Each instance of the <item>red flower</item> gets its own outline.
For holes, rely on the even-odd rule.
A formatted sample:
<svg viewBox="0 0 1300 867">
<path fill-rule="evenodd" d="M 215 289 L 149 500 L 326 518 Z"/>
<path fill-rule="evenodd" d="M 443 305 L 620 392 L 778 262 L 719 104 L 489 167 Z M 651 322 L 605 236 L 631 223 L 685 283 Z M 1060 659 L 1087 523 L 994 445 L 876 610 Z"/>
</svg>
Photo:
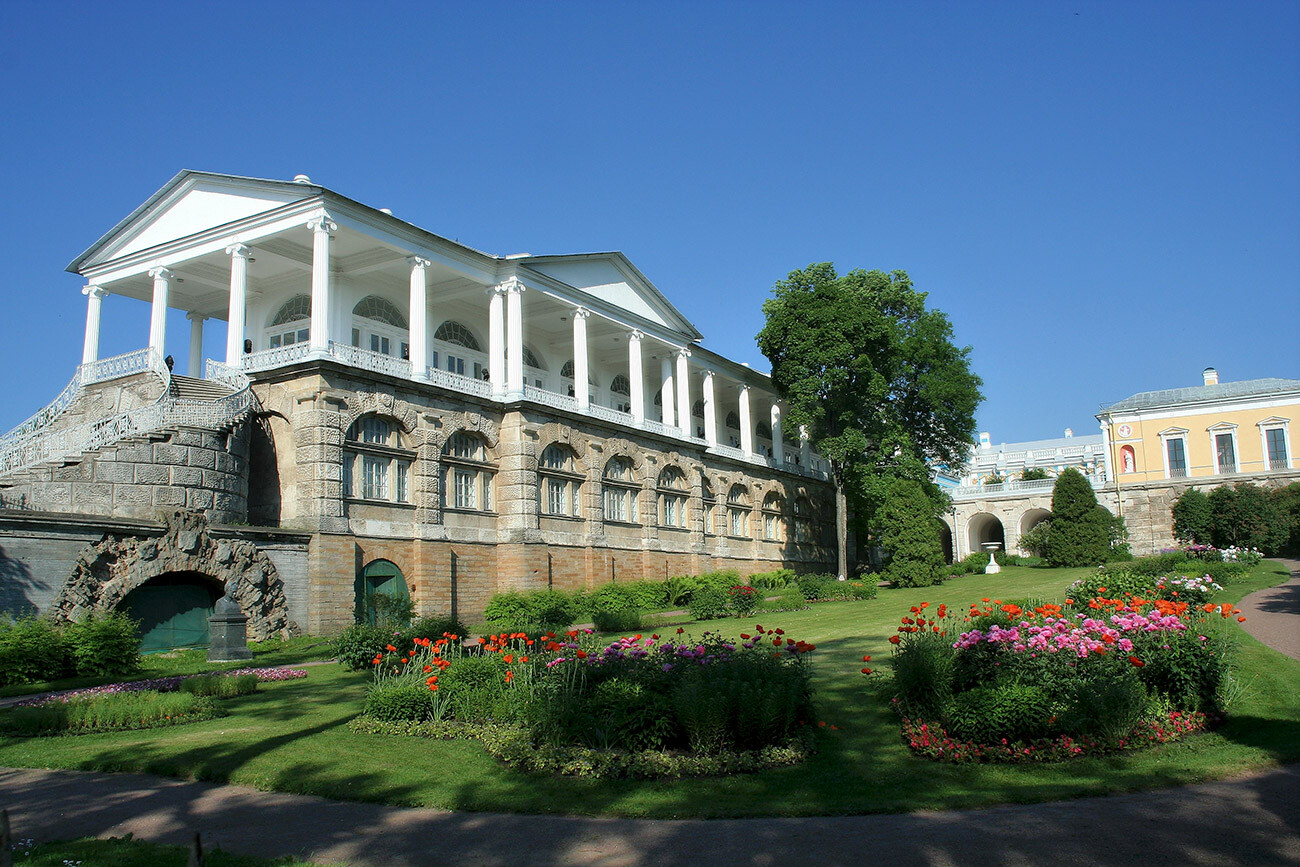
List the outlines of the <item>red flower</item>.
<svg viewBox="0 0 1300 867">
<path fill-rule="evenodd" d="M 680 626 L 676 631 L 679 635 L 684 633 L 684 629 Z"/>
<path fill-rule="evenodd" d="M 863 662 L 867 662 L 871 661 L 872 657 L 869 655 L 865 655 L 861 658 Z"/>
<path fill-rule="evenodd" d="M 392 644 L 388 644 L 387 646 L 386 644 L 386 649 L 391 652 L 396 652 L 397 648 L 393 645 Z"/>
<path fill-rule="evenodd" d="M 869 675 L 872 673 L 872 669 L 870 668 L 865 667 L 861 669 L 861 673 L 866 674 L 864 675 Z"/>
<path fill-rule="evenodd" d="M 1142 667 L 1146 664 L 1144 662 L 1135 656 L 1130 655 L 1128 658 L 1130 663 L 1136 667 Z"/>
<path fill-rule="evenodd" d="M 579 659 L 584 659 L 588 658 L 587 652 L 583 650 L 578 650 L 575 655 Z"/>
<path fill-rule="evenodd" d="M 889 637 L 889 642 L 896 645 L 900 643 L 900 638 L 897 634 Z"/>
</svg>

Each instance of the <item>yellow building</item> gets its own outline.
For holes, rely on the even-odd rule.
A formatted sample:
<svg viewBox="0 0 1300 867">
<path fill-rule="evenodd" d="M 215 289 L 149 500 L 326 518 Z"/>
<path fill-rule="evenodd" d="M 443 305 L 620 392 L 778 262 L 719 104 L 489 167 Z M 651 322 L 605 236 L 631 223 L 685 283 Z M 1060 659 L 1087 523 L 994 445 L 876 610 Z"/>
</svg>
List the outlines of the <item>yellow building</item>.
<svg viewBox="0 0 1300 867">
<path fill-rule="evenodd" d="M 1223 477 L 1280 474 L 1297 467 L 1292 446 L 1290 426 L 1293 420 L 1300 421 L 1300 380 L 1276 378 L 1220 383 L 1215 368 L 1204 370 L 1204 385 L 1140 393 L 1102 408 L 1097 417 L 1101 423 L 1108 478 L 1120 486 L 1164 480 L 1214 478 L 1215 484 L 1231 480 Z"/>
</svg>

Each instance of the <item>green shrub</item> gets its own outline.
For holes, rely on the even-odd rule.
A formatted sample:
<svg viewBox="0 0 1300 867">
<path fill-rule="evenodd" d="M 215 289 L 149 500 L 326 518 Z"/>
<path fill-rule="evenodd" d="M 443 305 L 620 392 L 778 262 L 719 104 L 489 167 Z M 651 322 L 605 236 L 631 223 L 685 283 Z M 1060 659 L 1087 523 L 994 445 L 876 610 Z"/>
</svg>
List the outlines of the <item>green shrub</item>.
<svg viewBox="0 0 1300 867">
<path fill-rule="evenodd" d="M 946 720 L 948 731 L 957 738 L 984 743 L 993 743 L 1005 738 L 1009 740 L 1032 740 L 1048 735 L 1053 715 L 1053 702 L 1048 692 L 1037 686 L 1015 683 L 1009 683 L 992 686 L 978 687 L 954 696 L 948 709 Z"/>
<path fill-rule="evenodd" d="M 402 632 L 400 637 L 403 645 L 400 649 L 404 652 L 410 649 L 407 644 L 414 646 L 414 639 L 418 638 L 423 639 L 437 640 L 448 634 L 464 637 L 468 635 L 468 628 L 458 617 L 451 615 L 433 615 L 419 618 L 409 627 Z"/>
<path fill-rule="evenodd" d="M 1119 569 L 1096 573 L 1075 581 L 1066 589 L 1066 595 L 1075 610 L 1086 611 L 1090 601 L 1098 598 L 1115 599 L 1126 599 L 1131 596 L 1149 599 L 1156 598 L 1156 577 Z"/>
<path fill-rule="evenodd" d="M 1159 654 L 1147 654 L 1144 666 L 1138 670 L 1138 676 L 1151 693 L 1162 697 L 1175 708 L 1211 712 L 1221 710 L 1220 697 L 1229 676 L 1229 664 L 1234 649 L 1231 639 L 1217 624 L 1207 623 L 1203 630 L 1191 629 L 1184 632 L 1167 634 L 1165 641 L 1169 649 Z"/>
<path fill-rule="evenodd" d="M 1271 496 L 1279 515 L 1286 539 L 1284 549 L 1293 554 L 1300 554 L 1300 482 L 1294 482 L 1286 486 L 1274 489 Z"/>
<path fill-rule="evenodd" d="M 1078 682 L 1070 697 L 1069 707 L 1062 719 L 1063 728 L 1072 733 L 1091 735 L 1106 745 L 1112 745 L 1131 733 L 1147 712 L 1150 702 L 1147 691 L 1132 667 L 1124 669 L 1112 669 L 1107 676 L 1088 679 Z"/>
<path fill-rule="evenodd" d="M 137 623 L 123 613 L 114 611 L 107 613 L 96 613 L 79 622 L 66 624 L 62 629 L 73 669 L 78 676 L 117 676 L 131 673 L 139 667 L 139 653 L 141 641 Z"/>
<path fill-rule="evenodd" d="M 756 606 L 756 610 L 765 611 L 788 611 L 801 610 L 808 607 L 807 601 L 797 586 L 793 584 L 780 589 L 774 599 L 761 599 Z"/>
<path fill-rule="evenodd" d="M 882 576 L 898 587 L 923 587 L 941 583 L 946 574 L 936 506 L 916 481 L 898 480 L 889 487 L 884 502 L 872 518 L 877 540 L 888 557 Z"/>
<path fill-rule="evenodd" d="M 726 665 L 687 666 L 672 690 L 672 704 L 692 752 L 710 754 L 725 749 L 754 749 L 784 741 L 792 734 L 799 721 L 809 719 L 811 710 L 811 690 L 807 666 L 786 664 L 765 654 L 749 654 L 735 657 Z"/>
<path fill-rule="evenodd" d="M 700 585 L 694 576 L 675 576 L 664 582 L 665 604 L 671 609 L 688 605 L 694 592 Z"/>
<path fill-rule="evenodd" d="M 589 604 L 592 620 L 597 631 L 607 632 L 614 631 L 633 631 L 639 629 L 641 624 L 641 612 L 638 606 L 636 594 L 628 585 L 613 583 L 605 585 L 589 596 Z"/>
<path fill-rule="evenodd" d="M 1175 538 L 1188 543 L 1209 544 L 1212 536 L 1212 512 L 1209 497 L 1197 488 L 1189 488 L 1175 502 L 1172 508 L 1173 528 Z"/>
<path fill-rule="evenodd" d="M 730 612 L 738 617 L 748 617 L 755 609 L 760 596 L 751 585 L 736 585 L 727 589 L 727 602 Z"/>
<path fill-rule="evenodd" d="M 368 692 L 364 707 L 364 713 L 379 720 L 390 721 L 399 721 L 406 720 L 419 721 L 431 718 L 433 711 L 434 693 L 424 685 L 404 683 L 388 683 L 375 686 Z"/>
<path fill-rule="evenodd" d="M 795 581 L 797 574 L 793 569 L 780 569 L 772 572 L 762 573 L 756 573 L 749 576 L 748 581 L 749 585 L 757 589 L 772 590 L 780 589 Z"/>
<path fill-rule="evenodd" d="M 712 586 L 723 591 L 734 585 L 742 583 L 738 570 L 732 569 L 726 569 L 702 574 L 694 577 L 696 584 L 700 586 Z"/>
<path fill-rule="evenodd" d="M 368 624 L 358 623 L 345 629 L 334 641 L 334 652 L 341 665 L 345 668 L 352 671 L 368 670 L 372 668 L 372 661 L 376 654 L 384 652 L 385 646 L 393 641 L 392 631 Z"/>
<path fill-rule="evenodd" d="M 1034 557 L 1041 557 L 1047 548 L 1051 524 L 1050 518 L 1036 524 L 1021 536 L 1019 543 L 1020 548 L 1028 552 Z"/>
<path fill-rule="evenodd" d="M 835 579 L 828 574 L 809 573 L 797 577 L 795 583 L 805 600 L 809 602 L 821 601 L 829 598 L 831 585 L 835 583 Z"/>
<path fill-rule="evenodd" d="M 705 620 L 726 617 L 729 612 L 727 591 L 709 584 L 697 588 L 692 595 L 689 605 L 689 612 L 691 617 L 696 620 Z"/>
<path fill-rule="evenodd" d="M 1083 475 L 1073 468 L 1067 468 L 1058 477 L 1053 489 L 1051 528 L 1048 532 L 1047 546 L 1042 555 L 1050 566 L 1082 566 L 1099 565 L 1113 558 L 1112 538 L 1115 532 L 1114 519 L 1107 510 L 1099 505 L 1091 485 Z"/>
<path fill-rule="evenodd" d="M 1230 487 L 1225 485 L 1212 490 L 1208 496 L 1212 517 L 1211 535 L 1213 544 L 1220 548 L 1232 546 L 1258 549 L 1269 557 L 1279 553 L 1288 542 L 1290 529 L 1273 499 L 1266 490 L 1253 484 L 1244 483 Z"/>
<path fill-rule="evenodd" d="M 37 682 L 57 679 L 73 673 L 63 633 L 48 618 L 29 616 L 14 620 L 0 619 L 0 685 Z"/>
<path fill-rule="evenodd" d="M 852 599 L 861 601 L 875 599 L 878 594 L 879 588 L 873 576 L 869 576 L 864 580 L 852 580 L 844 583 L 847 589 L 849 594 Z"/>
<path fill-rule="evenodd" d="M 655 611 L 664 609 L 667 604 L 667 598 L 666 581 L 637 581 L 626 585 L 632 594 L 636 608 L 645 611 Z"/>
<path fill-rule="evenodd" d="M 918 632 L 910 635 L 898 647 L 892 657 L 892 663 L 896 694 L 903 711 L 908 715 L 929 719 L 939 719 L 944 715 L 951 700 L 955 657 L 952 639 L 946 635 L 929 632 Z"/>
<path fill-rule="evenodd" d="M 449 704 L 453 718 L 464 721 L 484 721 L 500 717 L 507 718 L 506 685 L 505 677 L 508 667 L 500 655 L 496 654 L 466 655 L 456 659 L 439 676 L 438 686 L 445 694 L 442 698 Z"/>
<path fill-rule="evenodd" d="M 484 610 L 484 619 L 494 630 L 509 631 L 524 631 L 541 626 L 532 594 L 514 591 L 493 594 Z"/>
<path fill-rule="evenodd" d="M 1020 476 L 1021 480 L 1027 481 L 1038 480 L 1047 480 L 1049 477 L 1045 469 L 1041 468 L 1031 468 L 1023 471 Z"/>
<path fill-rule="evenodd" d="M 216 698 L 231 698 L 256 692 L 258 681 L 256 674 L 234 675 L 213 674 L 189 677 L 181 681 L 179 690 L 199 696 L 210 696 Z"/>
<path fill-rule="evenodd" d="M 207 719 L 221 715 L 211 698 L 183 692 L 129 691 L 75 698 L 67 701 L 55 701 L 39 706 L 17 707 L 0 713 L 0 729 L 25 736 L 64 733 L 88 733 L 158 727 Z"/>
<path fill-rule="evenodd" d="M 408 595 L 395 596 L 384 593 L 378 593 L 367 597 L 376 625 L 391 630 L 397 630 L 407 627 L 410 623 L 414 614 L 414 602 Z"/>
</svg>

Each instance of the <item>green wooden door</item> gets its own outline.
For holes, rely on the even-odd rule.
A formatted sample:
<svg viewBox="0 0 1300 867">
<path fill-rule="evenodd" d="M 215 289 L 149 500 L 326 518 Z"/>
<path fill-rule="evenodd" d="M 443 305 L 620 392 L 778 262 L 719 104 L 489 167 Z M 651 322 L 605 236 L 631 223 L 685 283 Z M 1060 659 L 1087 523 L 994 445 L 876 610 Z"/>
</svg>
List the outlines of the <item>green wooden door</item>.
<svg viewBox="0 0 1300 867">
<path fill-rule="evenodd" d="M 208 622 L 219 594 L 210 582 L 195 578 L 177 578 L 161 576 L 129 593 L 120 607 L 131 618 L 140 621 L 141 652 L 155 652 L 179 648 L 208 646 L 209 640 L 209 626 Z"/>
<path fill-rule="evenodd" d="M 396 599 L 408 599 L 408 593 L 404 577 L 395 564 L 385 560 L 379 560 L 368 564 L 358 576 L 356 586 L 358 619 L 370 624 L 376 623 L 376 612 L 375 597 L 384 596 Z"/>
</svg>

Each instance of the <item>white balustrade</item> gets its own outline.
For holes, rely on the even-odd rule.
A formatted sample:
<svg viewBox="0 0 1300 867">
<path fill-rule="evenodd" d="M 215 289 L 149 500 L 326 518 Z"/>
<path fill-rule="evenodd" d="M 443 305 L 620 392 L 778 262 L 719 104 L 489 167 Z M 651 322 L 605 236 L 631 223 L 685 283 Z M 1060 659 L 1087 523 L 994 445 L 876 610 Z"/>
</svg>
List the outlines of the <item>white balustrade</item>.
<svg viewBox="0 0 1300 867">
<path fill-rule="evenodd" d="M 331 356 L 352 366 L 405 379 L 410 379 L 412 370 L 410 361 L 392 356 L 384 353 L 331 341 L 329 345 L 329 351 Z"/>
<path fill-rule="evenodd" d="M 259 371 L 287 365 L 303 359 L 309 354 L 310 344 L 305 342 L 262 350 L 244 355 L 240 358 L 240 365 L 243 370 L 250 371 Z"/>
<path fill-rule="evenodd" d="M 524 398 L 545 405 L 572 412 L 580 412 L 578 402 L 576 398 L 563 395 L 532 386 L 525 385 L 523 389 Z"/>
<path fill-rule="evenodd" d="M 492 388 L 490 382 L 458 374 L 432 367 L 428 367 L 427 372 L 429 380 L 432 384 L 453 390 L 482 397 L 492 397 Z"/>
<path fill-rule="evenodd" d="M 588 414 L 595 418 L 621 425 L 629 427 L 635 427 L 633 417 L 630 413 L 626 413 L 607 407 L 596 404 L 591 404 L 588 408 Z"/>
</svg>

